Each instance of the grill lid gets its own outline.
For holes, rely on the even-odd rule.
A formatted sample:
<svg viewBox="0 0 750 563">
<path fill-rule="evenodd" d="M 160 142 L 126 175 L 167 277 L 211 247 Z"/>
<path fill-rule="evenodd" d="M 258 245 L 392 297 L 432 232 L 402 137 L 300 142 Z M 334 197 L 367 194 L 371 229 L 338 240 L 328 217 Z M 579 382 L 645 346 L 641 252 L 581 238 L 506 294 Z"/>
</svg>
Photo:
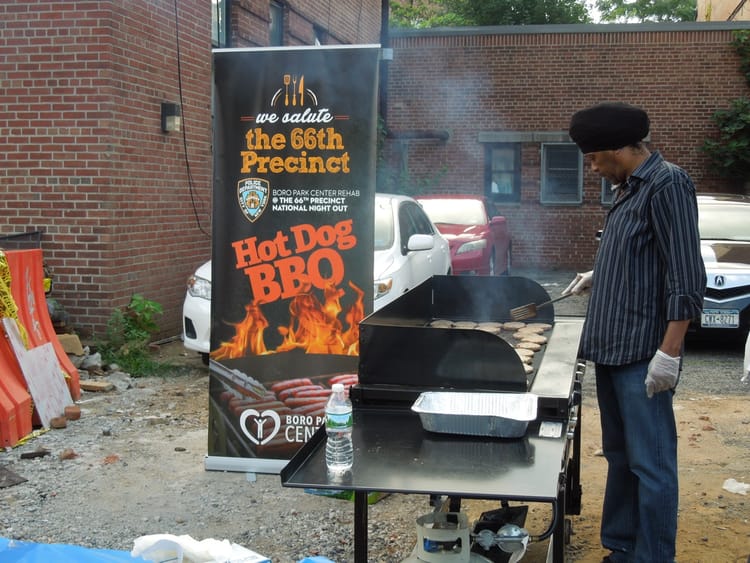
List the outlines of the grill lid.
<svg viewBox="0 0 750 563">
<path fill-rule="evenodd" d="M 529 303 L 539 303 L 549 300 L 549 295 L 538 283 L 523 277 L 456 276 L 434 276 L 360 322 L 359 381 L 361 385 L 381 385 L 525 392 L 530 387 L 535 371 L 528 374 L 523 361 L 511 343 L 510 330 L 499 335 L 476 328 L 461 328 L 454 326 L 462 321 L 506 323 L 511 321 L 510 309 Z M 551 306 L 540 309 L 537 317 L 527 322 L 554 324 L 554 310 Z M 453 321 L 453 326 L 435 326 L 430 324 L 437 319 Z M 537 365 L 543 353 L 543 345 L 534 361 Z"/>
</svg>

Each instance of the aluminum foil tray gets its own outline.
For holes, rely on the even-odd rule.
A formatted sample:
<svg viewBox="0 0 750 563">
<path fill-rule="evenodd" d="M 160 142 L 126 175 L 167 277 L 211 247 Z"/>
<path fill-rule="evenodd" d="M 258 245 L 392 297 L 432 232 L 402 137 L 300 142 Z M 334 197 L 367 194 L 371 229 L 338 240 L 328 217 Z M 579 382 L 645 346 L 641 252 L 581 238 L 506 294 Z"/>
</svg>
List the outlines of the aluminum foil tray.
<svg viewBox="0 0 750 563">
<path fill-rule="evenodd" d="M 440 433 L 509 438 L 517 438 L 524 435 L 529 422 L 536 418 L 538 397 L 530 393 L 492 393 L 448 391 L 444 392 L 427 392 L 421 393 L 410 409 L 419 414 L 424 429 L 433 432 Z"/>
</svg>

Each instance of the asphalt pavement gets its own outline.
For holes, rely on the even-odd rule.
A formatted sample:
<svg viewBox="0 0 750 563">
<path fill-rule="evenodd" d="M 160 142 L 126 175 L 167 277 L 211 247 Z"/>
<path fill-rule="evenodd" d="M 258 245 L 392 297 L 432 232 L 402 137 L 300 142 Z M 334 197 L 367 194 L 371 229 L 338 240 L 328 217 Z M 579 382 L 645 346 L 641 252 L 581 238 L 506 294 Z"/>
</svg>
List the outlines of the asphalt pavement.
<svg viewBox="0 0 750 563">
<path fill-rule="evenodd" d="M 512 269 L 511 275 L 528 278 L 537 282 L 545 289 L 552 299 L 559 297 L 561 293 L 570 283 L 575 277 L 578 272 L 570 270 L 560 270 L 522 269 Z M 578 296 L 573 295 L 568 298 L 553 304 L 556 316 L 585 316 L 588 303 L 588 295 Z"/>
<path fill-rule="evenodd" d="M 686 340 L 682 374 L 677 389 L 678 394 L 701 395 L 737 395 L 750 397 L 750 383 L 742 382 L 745 341 L 744 337 L 732 331 L 707 334 L 689 334 Z M 519 269 L 512 270 L 512 275 L 530 278 L 540 284 L 549 294 L 551 298 L 556 298 L 575 277 L 576 271 L 564 270 Z M 554 304 L 556 316 L 578 316 L 585 317 L 588 301 L 588 296 L 573 296 Z M 594 393 L 594 368 L 589 364 L 584 382 L 584 393 Z"/>
</svg>

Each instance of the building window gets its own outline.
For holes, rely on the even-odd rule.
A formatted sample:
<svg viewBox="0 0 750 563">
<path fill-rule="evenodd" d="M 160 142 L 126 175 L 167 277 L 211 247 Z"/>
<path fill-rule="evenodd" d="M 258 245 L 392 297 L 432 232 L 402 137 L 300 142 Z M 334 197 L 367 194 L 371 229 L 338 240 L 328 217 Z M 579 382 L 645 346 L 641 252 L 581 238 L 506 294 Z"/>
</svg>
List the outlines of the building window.
<svg viewBox="0 0 750 563">
<path fill-rule="evenodd" d="M 612 183 L 605 178 L 601 178 L 601 202 L 603 205 L 610 206 L 614 203 L 614 191 L 612 188 Z"/>
<path fill-rule="evenodd" d="M 582 202 L 583 155 L 574 143 L 543 143 L 542 148 L 541 194 L 541 203 L 558 204 L 578 204 Z"/>
<path fill-rule="evenodd" d="M 497 203 L 520 202 L 520 169 L 521 158 L 520 143 L 498 143 L 486 145 L 485 193 L 490 200 Z"/>
<path fill-rule="evenodd" d="M 314 45 L 318 46 L 326 44 L 326 29 L 319 25 L 313 24 Z"/>
<path fill-rule="evenodd" d="M 269 36 L 270 46 L 279 46 L 283 45 L 283 5 L 277 2 L 272 1 L 270 4 L 270 24 Z"/>
<path fill-rule="evenodd" d="M 228 39 L 229 35 L 227 32 L 228 28 L 227 5 L 227 0 L 211 0 L 212 12 L 212 46 L 218 48 L 229 47 Z"/>
</svg>

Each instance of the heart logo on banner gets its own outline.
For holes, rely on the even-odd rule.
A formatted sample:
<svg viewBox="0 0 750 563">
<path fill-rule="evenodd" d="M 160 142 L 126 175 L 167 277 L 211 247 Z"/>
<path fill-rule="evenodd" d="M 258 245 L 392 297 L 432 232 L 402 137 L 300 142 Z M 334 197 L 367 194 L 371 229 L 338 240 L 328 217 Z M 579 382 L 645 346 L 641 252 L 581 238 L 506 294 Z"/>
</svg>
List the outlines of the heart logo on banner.
<svg viewBox="0 0 750 563">
<path fill-rule="evenodd" d="M 273 410 L 266 410 L 260 413 L 254 409 L 245 409 L 240 416 L 240 427 L 243 433 L 256 445 L 263 445 L 272 439 L 280 429 L 281 421 L 277 412 Z M 254 426 L 256 430 L 255 434 L 251 433 L 247 426 L 246 422 L 248 418 L 252 418 L 255 422 Z M 267 431 L 266 426 L 269 421 L 273 421 L 273 430 Z"/>
</svg>

